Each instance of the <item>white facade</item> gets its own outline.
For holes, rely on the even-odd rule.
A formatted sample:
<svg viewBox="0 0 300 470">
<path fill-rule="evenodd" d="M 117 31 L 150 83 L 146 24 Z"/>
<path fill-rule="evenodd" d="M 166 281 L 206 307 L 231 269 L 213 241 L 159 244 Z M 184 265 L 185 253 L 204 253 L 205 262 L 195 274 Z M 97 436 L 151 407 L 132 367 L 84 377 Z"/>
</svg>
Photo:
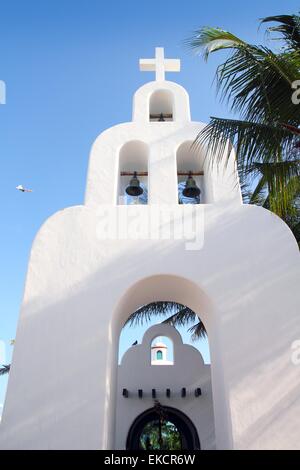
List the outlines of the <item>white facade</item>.
<svg viewBox="0 0 300 470">
<path fill-rule="evenodd" d="M 153 406 L 152 388 L 155 390 L 155 398 L 164 406 L 168 406 L 181 411 L 192 421 L 197 430 L 202 450 L 211 450 L 215 448 L 213 405 L 210 371 L 210 366 L 205 364 L 199 351 L 192 346 L 183 344 L 180 335 L 173 327 L 164 324 L 153 326 L 147 330 L 140 345 L 132 346 L 123 356 L 118 373 L 116 424 L 116 449 L 125 449 L 129 430 L 135 418 Z M 174 362 L 162 360 L 160 366 L 158 360 L 150 361 L 151 339 L 160 334 L 167 336 L 173 341 Z M 195 397 L 195 390 L 201 388 L 201 395 Z M 143 393 L 142 399 L 137 396 L 139 388 Z M 128 397 L 124 397 L 122 393 L 124 389 L 128 391 Z M 170 389 L 170 397 L 166 396 L 166 389 Z M 182 388 L 186 389 L 186 395 L 182 396 Z"/>
<path fill-rule="evenodd" d="M 288 227 L 272 213 L 259 207 L 243 205 L 233 155 L 225 169 L 209 165 L 201 153 L 195 156 L 189 145 L 205 124 L 191 122 L 188 94 L 181 86 L 163 79 L 151 82 L 141 87 L 134 96 L 132 121 L 106 130 L 96 140 L 91 151 L 84 205 L 67 208 L 51 216 L 40 229 L 32 246 L 7 393 L 0 429 L 0 449 L 115 449 L 119 438 L 116 423 L 118 342 L 121 329 L 129 315 L 141 305 L 158 300 L 168 300 L 187 305 L 200 316 L 206 327 L 210 344 L 211 368 L 216 444 L 217 449 L 300 449 L 300 368 L 291 361 L 293 341 L 300 339 L 299 302 L 300 267 L 298 246 Z M 118 205 L 123 183 L 120 171 L 147 171 L 148 206 Z M 177 184 L 177 168 L 205 173 L 196 178 L 202 192 L 201 204 L 192 206 L 178 205 Z M 157 106 L 157 96 L 162 99 L 165 114 L 172 114 L 173 121 L 150 123 L 151 104 Z"/>
</svg>

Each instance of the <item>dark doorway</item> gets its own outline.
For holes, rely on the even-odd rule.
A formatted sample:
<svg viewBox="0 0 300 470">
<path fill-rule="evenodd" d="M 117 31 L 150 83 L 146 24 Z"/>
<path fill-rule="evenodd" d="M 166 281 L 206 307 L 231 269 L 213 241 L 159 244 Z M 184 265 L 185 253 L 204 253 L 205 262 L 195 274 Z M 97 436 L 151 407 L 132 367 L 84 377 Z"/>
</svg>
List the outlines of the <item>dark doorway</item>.
<svg viewBox="0 0 300 470">
<path fill-rule="evenodd" d="M 157 401 L 154 407 L 147 410 L 136 418 L 131 427 L 128 434 L 126 446 L 126 450 L 200 450 L 200 444 L 196 428 L 189 418 L 180 411 L 174 408 L 161 406 Z"/>
</svg>

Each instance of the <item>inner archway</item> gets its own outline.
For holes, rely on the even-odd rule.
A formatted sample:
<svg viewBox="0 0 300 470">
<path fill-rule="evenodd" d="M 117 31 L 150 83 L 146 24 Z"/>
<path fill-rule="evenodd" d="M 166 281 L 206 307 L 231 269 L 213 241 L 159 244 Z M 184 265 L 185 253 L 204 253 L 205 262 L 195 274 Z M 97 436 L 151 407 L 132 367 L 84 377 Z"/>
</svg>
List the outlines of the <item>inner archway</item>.
<svg viewBox="0 0 300 470">
<path fill-rule="evenodd" d="M 222 367 L 220 365 L 222 359 L 219 353 L 218 344 L 218 329 L 217 325 L 218 319 L 213 301 L 204 289 L 191 280 L 181 276 L 166 274 L 159 274 L 146 277 L 135 282 L 124 291 L 113 312 L 110 328 L 111 340 L 110 356 L 107 380 L 108 385 L 105 406 L 107 413 L 107 435 L 110 439 L 107 445 L 113 448 L 124 449 L 126 444 L 126 438 L 130 424 L 123 434 L 125 440 L 118 441 L 118 435 L 120 431 L 116 422 L 116 403 L 120 396 L 120 390 L 117 390 L 118 364 L 118 351 L 120 334 L 125 323 L 131 314 L 141 306 L 157 301 L 165 300 L 186 305 L 195 312 L 204 323 L 209 338 L 210 348 L 213 404 L 216 440 L 216 448 L 231 448 L 231 440 L 232 436 L 231 423 L 228 416 L 227 404 L 228 397 L 224 388 Z M 150 356 L 148 351 L 146 356 L 150 364 Z M 151 342 L 155 335 L 148 338 Z M 156 370 L 162 370 L 162 368 L 156 366 Z M 146 410 L 142 409 L 136 416 Z M 164 332 L 167 337 L 170 333 Z M 161 330 L 156 334 L 161 335 Z M 150 402 L 148 408 L 152 407 Z M 201 444 L 203 438 L 200 436 Z M 133 417 L 131 413 L 131 421 Z"/>
<path fill-rule="evenodd" d="M 183 449 L 195 449 L 195 442 L 187 431 L 192 427 L 185 427 L 186 420 L 181 420 L 168 414 L 166 408 L 173 408 L 187 416 L 193 423 L 199 436 L 203 449 L 211 450 L 215 448 L 215 436 L 214 419 L 210 364 L 205 362 L 201 352 L 190 338 L 190 332 L 186 323 L 182 325 L 187 334 L 185 340 L 174 324 L 174 317 L 181 313 L 180 320 L 181 325 L 183 321 L 183 314 L 187 315 L 188 325 L 190 320 L 199 327 L 199 319 L 196 314 L 184 306 L 170 302 L 155 302 L 141 307 L 134 313 L 143 318 L 152 314 L 157 322 L 147 327 L 141 337 L 133 323 L 135 341 L 130 340 L 131 345 L 122 356 L 118 369 L 116 408 L 116 449 L 124 449 L 132 422 L 149 409 L 154 408 L 154 413 L 136 429 L 131 438 L 136 440 L 134 444 L 128 444 L 129 448 L 178 450 Z M 159 321 L 155 313 L 161 313 L 161 309 L 167 317 L 171 313 L 173 324 L 169 324 Z M 168 354 L 172 344 L 172 354 Z M 206 335 L 204 341 L 208 347 Z M 162 414 L 157 413 L 158 406 Z"/>
<path fill-rule="evenodd" d="M 199 327 L 195 328 L 201 319 L 195 313 L 191 311 L 185 306 L 170 301 L 164 302 L 158 301 L 142 306 L 135 311 L 139 316 L 130 315 L 121 330 L 119 340 L 118 363 L 120 364 L 123 356 L 130 347 L 141 343 L 142 338 L 147 329 L 152 326 L 167 323 L 168 318 L 173 317 L 173 321 L 169 322 L 177 329 L 185 343 L 193 346 L 199 350 L 206 364 L 211 364 L 208 335 L 199 333 Z M 174 347 L 171 338 L 159 335 L 153 339 L 149 351 L 149 357 L 152 363 L 158 365 L 174 362 Z M 187 309 L 186 320 L 180 315 L 177 322 L 174 317 L 178 313 L 182 313 Z"/>
<path fill-rule="evenodd" d="M 157 402 L 155 406 L 147 410 L 136 418 L 132 424 L 128 434 L 126 445 L 126 450 L 200 450 L 200 443 L 197 431 L 191 420 L 183 413 L 177 409 L 167 406 L 163 407 Z"/>
</svg>

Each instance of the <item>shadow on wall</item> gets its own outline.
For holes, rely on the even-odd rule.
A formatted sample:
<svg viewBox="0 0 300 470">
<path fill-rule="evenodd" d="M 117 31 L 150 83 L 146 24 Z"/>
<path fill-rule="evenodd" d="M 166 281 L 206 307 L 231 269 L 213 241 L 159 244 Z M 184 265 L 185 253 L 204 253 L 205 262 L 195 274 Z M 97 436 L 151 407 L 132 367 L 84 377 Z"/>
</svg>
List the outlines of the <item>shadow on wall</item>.
<svg viewBox="0 0 300 470">
<path fill-rule="evenodd" d="M 133 284 L 143 271 L 146 277 L 156 271 L 159 265 L 162 274 L 165 265 L 170 272 L 178 272 L 178 248 L 185 249 L 182 241 L 164 242 L 146 241 L 137 243 L 133 239 L 130 250 L 127 244 L 114 260 L 108 259 L 103 278 L 103 263 L 101 269 L 82 279 L 61 294 L 56 302 L 48 295 L 48 305 L 39 297 L 23 306 L 22 328 L 18 329 L 8 392 L 12 393 L 17 381 L 22 384 L 22 400 L 14 400 L 12 394 L 8 399 L 1 426 L 2 430 L 6 426 L 9 435 L 22 435 L 26 447 L 36 448 L 29 431 L 47 437 L 51 449 L 57 447 L 57 443 L 63 442 L 66 447 L 89 448 L 105 447 L 109 441 L 109 425 L 100 435 L 101 427 L 96 418 L 110 409 L 112 389 L 111 377 L 101 384 L 95 370 L 106 370 L 110 360 L 114 361 L 117 368 L 117 339 L 112 332 L 115 321 L 118 325 L 117 338 L 128 312 L 103 327 L 102 321 L 109 312 L 103 310 L 103 300 L 99 294 L 99 284 L 103 292 L 124 291 L 124 276 L 129 286 Z M 242 207 L 227 219 L 225 209 L 222 224 L 207 213 L 207 229 L 204 249 L 186 253 L 186 264 L 180 265 L 180 274 L 188 279 L 203 279 L 203 288 L 209 293 L 214 292 L 214 304 L 221 307 L 217 320 L 224 333 L 223 342 L 228 340 L 229 331 L 235 331 L 237 324 L 241 336 L 227 353 L 226 361 L 232 363 L 234 372 L 230 379 L 231 395 L 238 397 L 240 409 L 245 408 L 252 410 L 247 421 L 244 414 L 241 424 L 245 435 L 244 446 L 251 446 L 252 442 L 248 440 L 250 428 L 255 442 L 286 408 L 298 400 L 299 385 L 295 380 L 295 374 L 285 361 L 288 357 L 291 339 L 300 335 L 299 323 L 294 316 L 283 315 L 281 304 L 274 308 L 273 293 L 288 286 L 290 272 L 298 273 L 298 265 L 291 258 L 297 256 L 296 243 L 295 250 L 290 236 L 275 216 L 255 207 Z M 257 311 L 253 310 L 253 317 L 243 315 L 244 308 L 248 311 L 252 302 L 256 307 L 259 300 L 264 304 L 264 324 L 260 327 Z M 263 390 L 270 385 L 269 397 L 257 396 L 260 381 Z M 75 435 L 66 436 L 66 429 L 78 426 L 80 421 L 80 431 Z M 226 244 L 238 229 L 239 239 L 235 244 Z M 255 392 L 246 393 L 245 384 L 255 384 Z M 254 223 L 256 230 L 255 238 L 250 239 L 249 228 Z M 87 239 L 82 243 L 89 243 L 91 253 L 98 242 Z M 61 269 L 60 259 L 52 259 L 53 268 Z M 272 229 L 264 233 L 266 217 Z M 114 299 L 109 300 L 107 305 L 111 305 L 111 312 L 115 309 Z M 99 401 L 100 387 L 107 398 Z M 81 307 L 84 300 L 90 307 L 90 311 Z M 99 344 L 107 345 L 106 351 L 99 351 Z M 282 292 L 283 297 L 291 295 L 288 289 Z M 266 258 L 266 246 L 273 257 Z M 267 337 L 272 348 L 263 344 Z M 42 428 L 37 430 L 36 415 Z M 49 350 L 48 360 L 42 353 Z M 21 344 L 30 337 L 30 344 Z M 239 284 L 238 297 L 234 287 Z M 166 260 L 162 265 L 160 260 L 163 256 Z M 215 291 L 215 286 L 225 287 Z M 151 298 L 151 291 L 145 294 Z M 91 437 L 85 442 L 85 435 Z M 264 272 L 259 268 L 264 264 Z M 232 419 L 237 419 L 234 412 Z M 132 260 L 132 249 L 135 255 Z"/>
</svg>

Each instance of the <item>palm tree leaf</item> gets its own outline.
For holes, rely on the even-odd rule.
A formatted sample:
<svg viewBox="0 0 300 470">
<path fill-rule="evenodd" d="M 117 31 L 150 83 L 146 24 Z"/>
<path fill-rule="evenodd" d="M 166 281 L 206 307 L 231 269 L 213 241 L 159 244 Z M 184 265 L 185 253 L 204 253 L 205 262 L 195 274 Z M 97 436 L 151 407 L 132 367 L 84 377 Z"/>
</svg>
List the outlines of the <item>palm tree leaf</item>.
<svg viewBox="0 0 300 470">
<path fill-rule="evenodd" d="M 300 249 L 300 220 L 295 224 L 291 224 L 290 227 L 298 243 Z"/>
<path fill-rule="evenodd" d="M 216 71 L 217 90 L 222 100 L 226 100 L 233 112 L 239 114 L 239 119 L 224 119 L 212 117 L 209 123 L 199 134 L 194 143 L 195 148 L 200 147 L 210 162 L 219 164 L 221 160 L 228 162 L 233 146 L 236 146 L 237 167 L 241 181 L 244 200 L 262 205 L 272 210 L 286 221 L 299 239 L 300 195 L 298 191 L 300 178 L 299 172 L 300 134 L 300 106 L 296 106 L 292 99 L 294 82 L 299 79 L 300 63 L 300 15 L 280 15 L 263 18 L 262 23 L 277 22 L 276 26 L 269 27 L 267 32 L 278 32 L 286 47 L 279 54 L 266 47 L 249 44 L 229 32 L 216 28 L 203 28 L 197 31 L 187 44 L 198 53 L 203 52 L 206 59 L 213 52 L 224 49 L 229 50 L 229 55 Z"/>
<path fill-rule="evenodd" d="M 191 335 L 192 342 L 202 338 L 206 338 L 207 334 L 206 330 L 203 323 L 200 321 L 188 329 L 188 331 Z"/>
<path fill-rule="evenodd" d="M 278 15 L 276 16 L 270 16 L 262 19 L 260 23 L 265 23 L 274 22 L 279 23 L 279 25 L 268 27 L 267 30 L 269 32 L 279 32 L 284 40 L 288 43 L 291 48 L 300 49 L 300 19 L 299 15 Z"/>
<path fill-rule="evenodd" d="M 253 162 L 264 162 L 269 160 L 271 154 L 273 157 L 282 154 L 291 154 L 295 148 L 295 134 L 289 130 L 279 125 L 271 125 L 239 120 L 211 117 L 209 124 L 204 127 L 197 136 L 193 145 L 195 149 L 203 150 L 211 163 L 218 163 L 225 158 L 228 160 L 233 146 L 235 147 L 238 164 L 243 163 L 244 171 L 248 171 Z"/>
<path fill-rule="evenodd" d="M 143 324 L 145 322 L 149 322 L 153 316 L 164 316 L 169 315 L 174 313 L 174 309 L 179 311 L 186 307 L 182 305 L 174 302 L 166 301 L 159 301 L 157 302 L 153 302 L 143 306 L 138 309 L 129 316 L 125 324 L 135 325 Z"/>
<path fill-rule="evenodd" d="M 255 122 L 261 122 L 278 121 L 294 123 L 299 123 L 299 107 L 295 106 L 291 100 L 292 92 L 292 83 L 298 78 L 299 74 L 300 63 L 299 56 L 295 57 L 291 55 L 288 58 L 286 54 L 278 55 L 274 54 L 271 50 L 263 47 L 250 46 L 248 47 L 242 47 L 237 50 L 221 65 L 217 68 L 217 89 L 220 94 L 221 99 L 231 103 L 231 111 L 239 113 L 242 119 Z"/>
<path fill-rule="evenodd" d="M 187 45 L 193 49 L 197 53 L 202 52 L 207 61 L 209 54 L 215 51 L 226 49 L 230 48 L 230 49 L 239 47 L 245 43 L 241 39 L 229 32 L 218 28 L 204 27 L 194 32 L 193 36 L 185 41 Z"/>
<path fill-rule="evenodd" d="M 257 178 L 258 182 L 253 192 L 249 196 L 249 203 L 261 205 L 271 210 L 281 217 L 291 226 L 291 218 L 299 218 L 299 208 L 297 204 L 297 200 L 300 194 L 300 161 L 296 159 L 294 160 L 277 162 L 253 163 L 252 167 L 249 171 L 251 178 Z"/>
<path fill-rule="evenodd" d="M 8 373 L 9 373 L 10 369 L 11 366 L 9 365 L 2 365 L 2 367 L 0 369 L 0 376 L 4 375 Z"/>
<path fill-rule="evenodd" d="M 168 301 L 161 301 L 159 302 L 154 302 L 141 307 L 130 315 L 125 324 L 132 326 L 141 325 L 150 321 L 155 316 L 169 316 L 161 322 L 163 323 L 169 324 L 175 327 L 177 326 L 182 327 L 186 326 L 198 320 L 198 317 L 193 310 L 181 304 Z M 192 332 L 195 341 L 198 333 L 198 338 L 206 336 L 206 331 L 204 326 L 201 321 L 197 321 L 198 329 Z"/>
<path fill-rule="evenodd" d="M 248 196 L 248 201 L 246 201 L 250 204 L 254 204 L 262 206 L 264 206 L 266 199 L 268 195 L 266 185 L 267 187 L 267 181 L 264 175 L 262 175 L 259 179 L 255 188 Z"/>
<path fill-rule="evenodd" d="M 230 33 L 216 28 L 205 27 L 195 32 L 194 36 L 187 41 L 191 49 L 203 52 L 206 58 L 213 52 L 226 48 L 233 51 L 227 60 L 217 68 L 216 76 L 217 82 L 217 88 L 222 100 L 230 101 L 232 111 L 238 112 L 244 120 L 259 122 L 263 119 L 268 121 L 271 119 L 285 122 L 293 120 L 299 123 L 299 107 L 295 106 L 291 99 L 291 84 L 298 79 L 300 67 L 300 54 L 294 52 L 282 54 L 276 54 L 266 47 L 248 44 Z"/>
<path fill-rule="evenodd" d="M 170 324 L 175 327 L 177 326 L 181 327 L 185 326 L 190 323 L 195 321 L 197 319 L 199 320 L 196 324 L 192 325 L 188 330 L 189 333 L 191 333 L 191 338 L 193 342 L 201 338 L 207 338 L 207 333 L 204 325 L 202 322 L 194 312 L 187 307 L 185 308 L 178 312 L 172 315 L 162 322 L 163 323 Z"/>
<path fill-rule="evenodd" d="M 184 307 L 164 320 L 163 321 L 162 323 L 170 324 L 174 326 L 185 326 L 187 323 L 195 321 L 198 317 L 197 316 L 192 310 L 187 307 Z"/>
</svg>

